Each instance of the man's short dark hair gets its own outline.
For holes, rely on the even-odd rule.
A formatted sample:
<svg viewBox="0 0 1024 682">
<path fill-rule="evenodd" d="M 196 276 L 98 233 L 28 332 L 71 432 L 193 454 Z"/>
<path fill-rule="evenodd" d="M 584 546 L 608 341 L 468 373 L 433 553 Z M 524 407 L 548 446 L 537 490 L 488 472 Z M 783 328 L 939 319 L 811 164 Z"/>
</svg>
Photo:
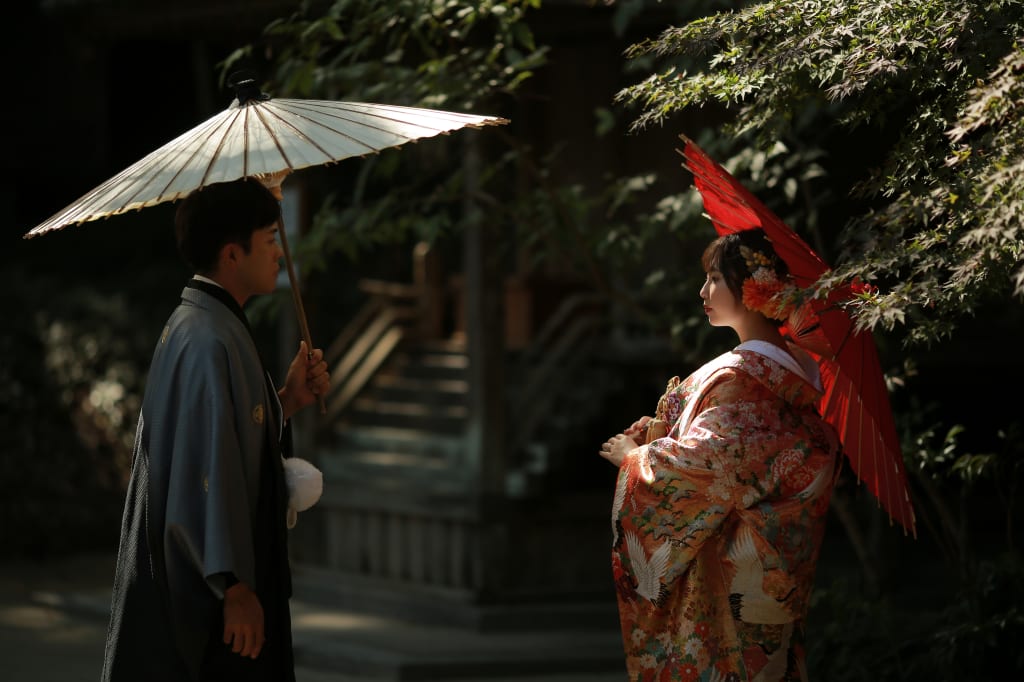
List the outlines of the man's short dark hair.
<svg viewBox="0 0 1024 682">
<path fill-rule="evenodd" d="M 178 249 L 185 262 L 198 273 L 208 273 L 214 270 L 221 248 L 228 243 L 239 243 L 248 253 L 253 232 L 279 222 L 281 215 L 280 204 L 271 192 L 254 178 L 243 178 L 236 181 L 212 184 L 194 191 L 180 203 L 176 212 L 175 227 Z"/>
</svg>

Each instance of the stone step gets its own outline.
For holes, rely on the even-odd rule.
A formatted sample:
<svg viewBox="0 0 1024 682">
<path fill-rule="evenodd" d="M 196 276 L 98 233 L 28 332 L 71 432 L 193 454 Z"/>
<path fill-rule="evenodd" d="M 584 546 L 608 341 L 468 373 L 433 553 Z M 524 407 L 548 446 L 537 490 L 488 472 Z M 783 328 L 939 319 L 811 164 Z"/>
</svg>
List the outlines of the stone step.
<svg viewBox="0 0 1024 682">
<path fill-rule="evenodd" d="M 460 470 L 447 458 L 434 455 L 386 451 L 346 450 L 321 458 L 319 464 L 324 476 L 326 488 L 346 490 L 344 497 L 347 502 L 352 502 L 352 497 L 386 488 L 393 488 L 398 482 L 402 485 L 417 485 L 421 492 L 438 491 L 464 495 L 467 484 L 459 474 Z"/>
<path fill-rule="evenodd" d="M 461 354 L 465 355 L 467 352 L 466 342 L 464 340 L 448 339 L 421 339 L 416 341 L 414 345 L 410 343 L 410 350 L 415 351 L 434 353 Z"/>
<path fill-rule="evenodd" d="M 350 621 L 324 624 L 341 632 L 324 634 L 322 626 L 312 633 L 295 631 L 294 646 L 296 665 L 315 670 L 336 671 L 362 679 L 386 681 L 419 681 L 439 682 L 447 680 L 528 680 L 533 677 L 556 681 L 558 673 L 582 676 L 574 678 L 594 682 L 626 679 L 619 635 L 596 637 L 592 635 L 568 634 L 553 636 L 547 633 L 497 637 L 435 627 L 426 632 L 408 633 L 390 624 L 379 625 L 372 631 L 364 623 L 354 627 Z"/>
<path fill-rule="evenodd" d="M 335 430 L 336 442 L 334 446 L 321 452 L 321 456 L 330 456 L 335 451 L 343 453 L 349 451 L 391 452 L 445 459 L 457 459 L 464 451 L 464 439 L 462 434 L 444 434 L 422 429 L 402 427 L 394 425 L 350 425 L 341 425 Z"/>
<path fill-rule="evenodd" d="M 371 397 L 365 396 L 356 399 L 351 406 L 349 417 L 352 423 L 362 426 L 397 426 L 403 428 L 450 434 L 463 433 L 469 409 L 464 405 L 448 405 L 414 401 L 406 402 L 376 400 Z"/>
<path fill-rule="evenodd" d="M 374 594 L 372 581 L 357 580 L 355 585 L 338 586 L 345 579 L 333 571 L 297 566 L 292 610 L 296 663 L 308 669 L 336 671 L 369 680 L 447 680 L 558 679 L 559 674 L 578 675 L 595 682 L 625 679 L 621 641 L 613 597 L 601 602 L 504 604 L 485 606 L 455 595 L 436 595 L 434 601 L 414 590 L 395 590 L 394 586 L 381 593 L 403 611 L 418 607 L 422 611 L 418 618 L 400 617 L 376 603 L 376 610 L 362 610 L 353 601 Z"/>
<path fill-rule="evenodd" d="M 412 378 L 450 380 L 465 380 L 469 364 L 468 356 L 463 353 L 450 353 L 425 351 L 421 349 L 405 349 L 394 354 L 388 364 L 388 371 L 397 373 L 405 377 Z"/>
<path fill-rule="evenodd" d="M 465 404 L 468 392 L 468 383 L 465 379 L 447 378 L 413 377 L 402 375 L 381 373 L 373 378 L 364 395 L 386 401 L 408 401 L 427 402 L 437 404 Z"/>
</svg>

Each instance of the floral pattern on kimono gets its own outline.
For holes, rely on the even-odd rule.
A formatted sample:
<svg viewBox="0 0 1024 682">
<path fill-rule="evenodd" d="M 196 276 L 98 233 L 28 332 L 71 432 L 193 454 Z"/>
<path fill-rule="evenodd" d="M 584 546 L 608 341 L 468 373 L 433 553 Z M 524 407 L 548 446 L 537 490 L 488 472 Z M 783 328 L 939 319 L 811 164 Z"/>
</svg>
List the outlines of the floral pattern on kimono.
<svg viewBox="0 0 1024 682">
<path fill-rule="evenodd" d="M 613 569 L 630 682 L 673 680 L 711 682 L 805 680 L 803 631 L 829 500 L 838 467 L 838 439 L 814 408 L 820 394 L 806 380 L 771 359 L 752 351 L 739 350 L 721 355 L 684 380 L 671 379 L 642 445 L 626 455 L 620 468 L 613 510 Z"/>
</svg>

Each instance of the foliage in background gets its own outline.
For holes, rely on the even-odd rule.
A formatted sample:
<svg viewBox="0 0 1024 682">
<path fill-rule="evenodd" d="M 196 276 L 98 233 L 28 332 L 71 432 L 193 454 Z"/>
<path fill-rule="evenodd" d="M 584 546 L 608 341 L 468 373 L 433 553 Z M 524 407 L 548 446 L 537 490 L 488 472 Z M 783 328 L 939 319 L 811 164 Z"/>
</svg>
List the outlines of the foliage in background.
<svg viewBox="0 0 1024 682">
<path fill-rule="evenodd" d="M 761 149 L 821 138 L 820 129 L 839 132 L 871 145 L 868 156 L 852 156 L 849 161 L 862 169 L 854 195 L 863 202 L 844 227 L 839 267 L 821 282 L 824 287 L 856 276 L 881 286 L 883 292 L 856 312 L 861 326 L 905 327 L 908 343 L 924 343 L 942 338 L 986 299 L 1024 295 L 1024 270 L 1021 266 L 1024 201 L 1024 138 L 1022 134 L 1024 5 L 1015 1 L 875 0 L 776 0 L 710 15 L 635 45 L 631 55 L 667 58 L 670 65 L 620 93 L 619 100 L 643 108 L 633 125 L 640 127 L 662 122 L 684 109 L 715 103 L 725 106 L 733 117 L 723 131 Z M 681 55 L 701 58 L 702 66 L 691 71 L 680 70 L 672 61 Z"/>
<path fill-rule="evenodd" d="M 6 316 L 0 342 L 0 532 L 0 556 L 56 557 L 79 551 L 116 550 L 135 428 L 150 359 L 159 333 L 189 274 L 176 253 L 171 230 L 154 227 L 172 223 L 173 206 L 169 204 L 118 217 L 117 221 L 73 227 L 29 241 L 18 237 L 5 244 L 0 269 L 0 295 Z"/>
<path fill-rule="evenodd" d="M 303 2 L 297 12 L 268 26 L 261 45 L 242 48 L 226 60 L 224 73 L 259 56 L 267 60 L 271 85 L 267 89 L 280 96 L 377 102 L 501 116 L 520 84 L 544 61 L 546 49 L 536 45 L 525 17 L 540 1 L 485 2 L 401 0 L 384 3 L 367 0 L 337 0 L 331 3 Z M 460 221 L 464 185 L 463 168 L 449 161 L 459 158 L 468 135 L 486 138 L 472 143 L 488 144 L 486 137 L 502 133 L 494 127 L 481 131 L 465 131 L 446 139 L 435 139 L 345 163 L 345 174 L 333 177 L 309 233 L 299 249 L 309 269 L 324 267 L 327 256 L 340 253 L 352 261 L 375 244 L 403 243 L 411 237 L 431 241 L 451 231 Z M 487 170 L 478 182 L 483 193 L 489 192 Z"/>
<path fill-rule="evenodd" d="M 1024 597 L 1024 566 L 1017 557 L 1003 555 L 979 564 L 977 578 L 948 594 L 935 594 L 936 580 L 934 574 L 907 576 L 907 587 L 913 599 L 895 599 L 893 595 L 866 595 L 857 583 L 842 579 L 815 592 L 811 609 L 808 666 L 811 678 L 839 682 L 920 682 L 960 682 L 964 680 L 996 680 L 1024 672 L 1024 611 L 1020 608 Z"/>
<path fill-rule="evenodd" d="M 106 295 L 84 286 L 68 292 L 58 276 L 33 274 L 21 266 L 5 267 L 1 287 L 9 332 L 0 338 L 0 514 L 0 543 L 6 556 L 56 556 L 99 546 L 116 547 L 125 484 L 144 379 L 153 340 L 137 322 L 145 315 L 130 305 L 125 294 Z M 37 307 L 20 292 L 31 289 L 46 305 Z"/>
</svg>

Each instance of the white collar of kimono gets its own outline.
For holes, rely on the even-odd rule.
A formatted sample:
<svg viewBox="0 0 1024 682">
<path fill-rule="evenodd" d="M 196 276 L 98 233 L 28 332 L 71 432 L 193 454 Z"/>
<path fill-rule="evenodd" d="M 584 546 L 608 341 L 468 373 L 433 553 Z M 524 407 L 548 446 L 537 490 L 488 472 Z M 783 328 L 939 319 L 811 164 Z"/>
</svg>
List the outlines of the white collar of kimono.
<svg viewBox="0 0 1024 682">
<path fill-rule="evenodd" d="M 819 369 L 816 362 L 805 352 L 791 344 L 789 346 L 789 353 L 775 345 L 761 340 L 751 340 L 738 345 L 735 350 L 746 350 L 758 353 L 782 365 L 802 378 L 821 392 L 823 388 Z"/>
<path fill-rule="evenodd" d="M 207 277 L 203 276 L 199 274 L 194 274 L 193 279 L 205 282 L 219 287 L 224 289 L 223 285 Z"/>
</svg>

